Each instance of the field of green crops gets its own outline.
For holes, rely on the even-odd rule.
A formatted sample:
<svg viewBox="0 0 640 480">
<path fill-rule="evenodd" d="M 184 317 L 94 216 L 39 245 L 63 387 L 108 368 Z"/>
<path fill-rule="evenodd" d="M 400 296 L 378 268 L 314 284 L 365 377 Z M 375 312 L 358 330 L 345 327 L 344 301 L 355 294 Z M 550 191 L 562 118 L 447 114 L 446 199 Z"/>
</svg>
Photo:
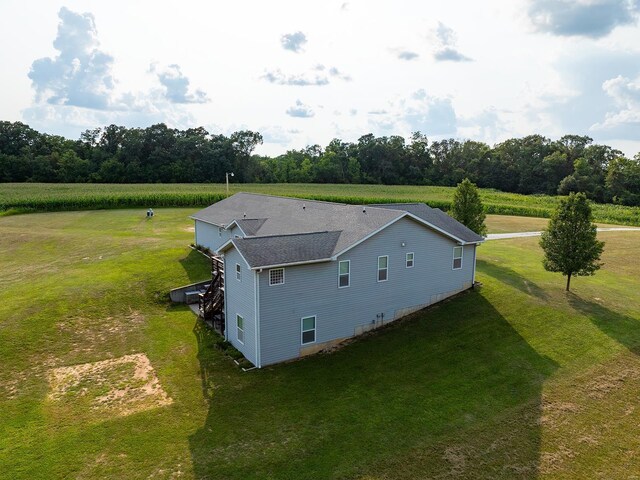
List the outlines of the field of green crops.
<svg viewBox="0 0 640 480">
<path fill-rule="evenodd" d="M 31 212 L 142 207 L 198 207 L 208 205 L 226 197 L 225 185 L 219 184 L 39 184 L 35 183 L 17 184 L 0 184 L 0 215 Z M 454 187 L 361 185 L 309 184 L 232 184 L 229 193 L 243 191 L 351 203 L 425 202 L 431 206 L 447 210 L 453 197 Z M 481 189 L 481 196 L 487 213 L 493 214 L 538 217 L 548 217 L 557 203 L 559 197 L 540 195 L 523 195 L 501 192 L 489 189 Z M 606 204 L 593 204 L 594 218 L 597 222 L 640 226 L 640 208 Z"/>
</svg>

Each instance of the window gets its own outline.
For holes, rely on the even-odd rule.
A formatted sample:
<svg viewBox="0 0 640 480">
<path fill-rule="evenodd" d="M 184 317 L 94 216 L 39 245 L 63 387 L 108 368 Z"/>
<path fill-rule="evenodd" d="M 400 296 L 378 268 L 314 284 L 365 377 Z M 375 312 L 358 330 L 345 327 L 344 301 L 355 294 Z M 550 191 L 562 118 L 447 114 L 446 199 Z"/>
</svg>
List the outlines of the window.
<svg viewBox="0 0 640 480">
<path fill-rule="evenodd" d="M 304 346 L 304 344 L 314 343 L 316 339 L 316 316 L 311 316 L 302 318 L 301 323 L 301 342 Z"/>
<path fill-rule="evenodd" d="M 238 281 L 241 281 L 241 268 L 240 264 L 236 264 L 236 277 Z"/>
<path fill-rule="evenodd" d="M 244 320 L 242 316 L 238 315 L 236 315 L 237 336 L 237 340 L 241 343 L 244 344 Z"/>
<path fill-rule="evenodd" d="M 406 268 L 412 268 L 414 265 L 414 253 L 412 252 L 406 254 Z"/>
<path fill-rule="evenodd" d="M 278 268 L 276 269 L 270 269 L 269 272 L 269 284 L 270 286 L 283 284 L 285 283 L 284 274 L 284 268 Z"/>
<path fill-rule="evenodd" d="M 378 259 L 378 282 L 382 282 L 387 280 L 388 278 L 388 256 L 379 256 Z"/>
<path fill-rule="evenodd" d="M 462 246 L 457 246 L 453 248 L 453 268 L 454 270 L 462 268 L 463 248 Z"/>
<path fill-rule="evenodd" d="M 339 261 L 339 280 L 338 284 L 339 288 L 348 287 L 350 284 L 350 260 Z"/>
</svg>

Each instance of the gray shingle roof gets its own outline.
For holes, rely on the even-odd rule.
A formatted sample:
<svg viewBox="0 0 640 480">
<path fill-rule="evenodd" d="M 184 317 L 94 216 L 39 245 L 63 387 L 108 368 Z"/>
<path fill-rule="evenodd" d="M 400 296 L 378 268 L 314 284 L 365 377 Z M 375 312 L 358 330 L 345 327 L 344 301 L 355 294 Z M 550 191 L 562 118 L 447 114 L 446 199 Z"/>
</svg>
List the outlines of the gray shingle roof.
<svg viewBox="0 0 640 480">
<path fill-rule="evenodd" d="M 416 217 L 432 225 L 443 234 L 463 242 L 479 242 L 483 239 L 440 210 L 431 208 L 424 204 L 400 204 L 360 206 L 248 193 L 237 193 L 194 214 L 192 218 L 216 225 L 225 227 L 233 222 L 237 223 L 247 236 L 242 239 L 234 239 L 233 243 L 243 255 L 252 268 L 327 259 L 353 246 L 379 230 L 410 213 Z"/>
<path fill-rule="evenodd" d="M 332 255 L 341 233 L 337 231 L 331 232 L 322 232 L 288 235 L 279 235 L 263 237 L 249 237 L 233 239 L 234 244 L 251 267 L 266 267 L 301 262 L 310 262 L 329 259 Z"/>
<path fill-rule="evenodd" d="M 444 231 L 456 237 L 465 242 L 479 242 L 483 241 L 483 237 L 477 234 L 438 208 L 432 208 L 423 203 L 407 203 L 405 204 L 388 204 L 376 205 L 377 207 L 388 208 L 408 212 L 422 219 Z"/>
</svg>

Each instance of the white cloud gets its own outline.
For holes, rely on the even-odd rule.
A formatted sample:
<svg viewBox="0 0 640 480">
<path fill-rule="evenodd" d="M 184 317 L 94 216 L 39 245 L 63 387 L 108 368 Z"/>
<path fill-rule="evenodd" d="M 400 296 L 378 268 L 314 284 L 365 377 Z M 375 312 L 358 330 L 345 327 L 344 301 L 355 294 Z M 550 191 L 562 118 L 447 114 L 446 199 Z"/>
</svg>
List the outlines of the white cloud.
<svg viewBox="0 0 640 480">
<path fill-rule="evenodd" d="M 179 65 L 173 64 L 165 68 L 158 68 L 157 64 L 152 64 L 150 68 L 151 72 L 156 73 L 159 80 L 166 90 L 165 96 L 167 100 L 173 103 L 185 104 L 192 103 L 207 103 L 209 100 L 205 92 L 198 89 L 192 92 L 189 91 L 190 80 L 182 73 Z"/>
<path fill-rule="evenodd" d="M 79 14 L 62 7 L 58 14 L 60 20 L 56 37 L 53 43 L 58 53 L 55 57 L 45 57 L 34 61 L 29 74 L 35 94 L 35 102 L 23 111 L 23 117 L 35 127 L 62 134 L 74 136 L 86 128 L 112 123 L 128 126 L 137 126 L 163 122 L 179 128 L 193 127 L 194 117 L 179 106 L 183 104 L 209 102 L 206 93 L 201 90 L 189 91 L 190 82 L 176 63 L 163 68 L 153 63 L 147 72 L 153 74 L 158 83 L 152 86 L 145 92 L 117 92 L 113 72 L 114 57 L 101 50 L 94 16 L 89 13 Z"/>
<path fill-rule="evenodd" d="M 618 109 L 615 111 L 606 113 L 604 121 L 595 124 L 590 128 L 595 131 L 616 131 L 617 135 L 622 138 L 628 137 L 630 133 L 632 138 L 637 138 L 637 133 L 640 126 L 640 77 L 634 81 L 622 76 L 618 76 L 604 82 L 602 86 L 603 91 L 611 98 Z"/>
<path fill-rule="evenodd" d="M 296 100 L 295 106 L 289 107 L 286 111 L 287 115 L 298 118 L 312 118 L 315 114 L 311 107 L 305 104 L 299 100 Z"/>
<path fill-rule="evenodd" d="M 303 45 L 307 43 L 307 39 L 305 34 L 301 31 L 297 31 L 297 32 L 289 34 L 282 35 L 280 40 L 283 48 L 287 50 L 291 51 L 295 53 L 301 53 Z"/>
<path fill-rule="evenodd" d="M 640 2 L 634 0 L 531 0 L 528 12 L 532 23 L 540 31 L 562 36 L 579 36 L 595 38 L 606 36 L 617 27 L 635 23 L 640 13 Z"/>
<path fill-rule="evenodd" d="M 468 57 L 459 52 L 456 47 L 457 39 L 454 31 L 439 21 L 434 33 L 437 40 L 437 47 L 434 53 L 434 58 L 438 61 L 445 61 L 462 62 L 471 61 L 471 58 Z"/>
</svg>

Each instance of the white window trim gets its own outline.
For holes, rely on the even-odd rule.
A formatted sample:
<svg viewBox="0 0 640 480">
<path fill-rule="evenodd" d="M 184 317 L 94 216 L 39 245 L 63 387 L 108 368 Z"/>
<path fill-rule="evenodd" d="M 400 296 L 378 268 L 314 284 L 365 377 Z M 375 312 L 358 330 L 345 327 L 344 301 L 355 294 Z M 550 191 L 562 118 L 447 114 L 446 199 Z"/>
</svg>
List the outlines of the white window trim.
<svg viewBox="0 0 640 480">
<path fill-rule="evenodd" d="M 338 262 L 338 288 L 348 288 L 350 285 L 350 260 L 344 260 Z M 347 262 L 348 266 L 348 273 L 347 275 L 348 281 L 347 285 L 343 286 L 340 285 L 340 279 L 341 275 L 340 270 L 340 264 L 344 262 Z"/>
<path fill-rule="evenodd" d="M 241 274 L 241 267 L 239 263 L 236 263 L 236 279 L 241 282 L 242 275 Z"/>
<path fill-rule="evenodd" d="M 378 256 L 377 265 L 377 282 L 381 283 L 384 282 L 388 281 L 389 277 L 389 256 L 387 255 L 381 255 L 383 256 Z M 381 269 L 380 266 L 380 259 L 386 257 L 387 260 L 385 269 Z M 384 280 L 380 280 L 380 273 L 378 273 L 382 270 L 386 270 L 386 277 Z"/>
<path fill-rule="evenodd" d="M 463 268 L 463 264 L 464 248 L 463 246 L 454 246 L 453 249 L 452 266 L 452 270 L 459 270 Z M 460 267 L 456 268 L 454 266 L 454 260 L 458 257 L 455 257 L 455 254 L 456 248 L 460 248 L 461 255 L 460 256 Z"/>
<path fill-rule="evenodd" d="M 245 332 L 244 327 L 244 319 L 241 315 L 237 314 L 236 315 L 236 335 L 237 341 L 244 345 L 244 336 Z M 239 328 L 238 325 L 238 319 L 242 319 L 243 328 Z M 239 332 L 242 332 L 242 336 L 243 340 L 242 340 L 238 337 L 240 337 Z"/>
<path fill-rule="evenodd" d="M 408 268 L 413 268 L 415 264 L 415 253 L 413 252 L 407 252 L 405 258 L 405 267 Z M 408 265 L 409 259 L 408 261 L 408 256 L 411 255 L 412 255 L 411 262 L 411 266 Z"/>
<path fill-rule="evenodd" d="M 310 345 L 316 343 L 317 339 L 317 316 L 315 315 L 308 315 L 306 316 L 301 318 L 301 335 L 300 339 L 301 341 L 301 345 Z M 314 328 L 311 330 L 303 330 L 303 320 L 308 318 L 313 318 L 314 320 Z M 303 342 L 303 333 L 314 330 L 314 340 L 311 342 Z"/>
<path fill-rule="evenodd" d="M 281 268 L 277 268 L 271 269 L 269 271 L 269 286 L 285 285 L 285 268 L 283 267 L 279 267 Z M 272 283 L 272 279 L 271 272 L 277 270 L 282 270 L 282 282 L 278 283 Z"/>
</svg>

